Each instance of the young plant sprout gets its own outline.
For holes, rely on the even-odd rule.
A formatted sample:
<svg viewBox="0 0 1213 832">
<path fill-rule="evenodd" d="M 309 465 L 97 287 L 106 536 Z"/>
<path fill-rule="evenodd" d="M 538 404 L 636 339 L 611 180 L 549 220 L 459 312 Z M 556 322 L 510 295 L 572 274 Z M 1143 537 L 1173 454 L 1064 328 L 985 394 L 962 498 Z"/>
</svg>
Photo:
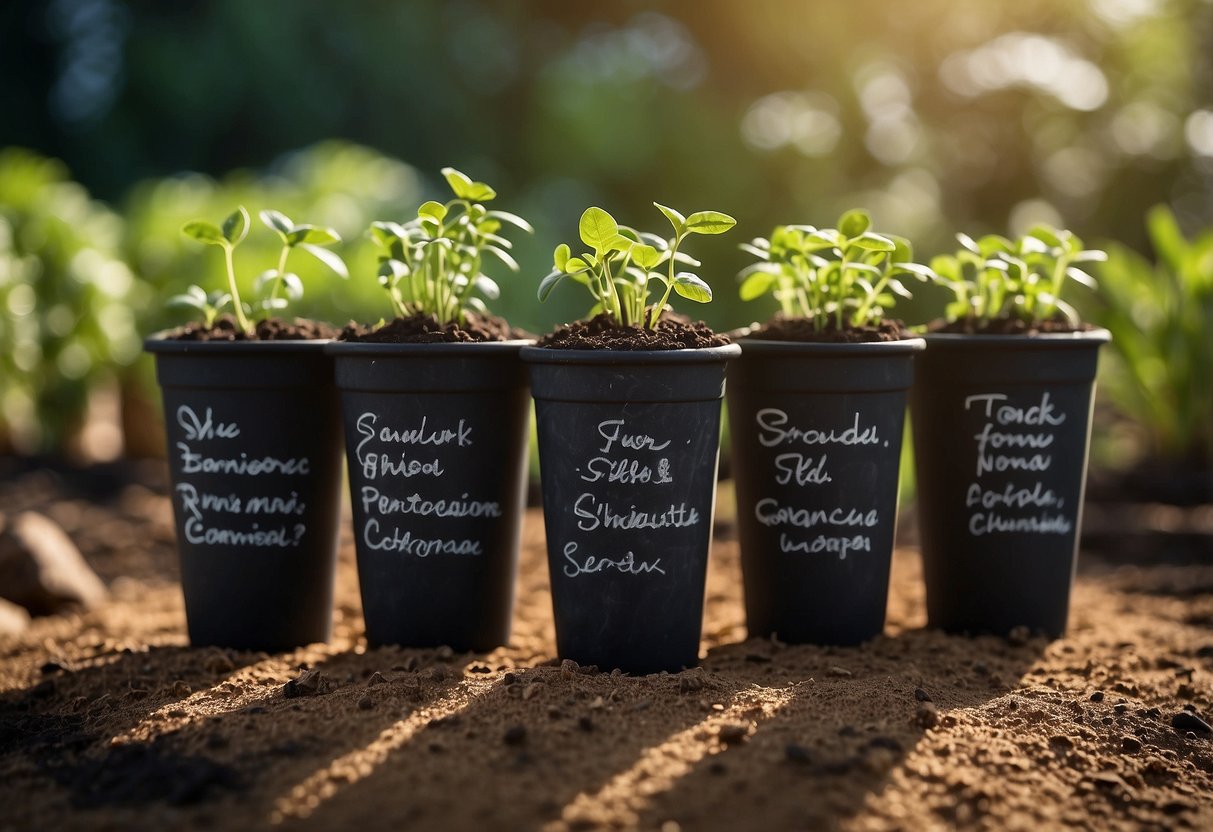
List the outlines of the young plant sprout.
<svg viewBox="0 0 1213 832">
<path fill-rule="evenodd" d="M 261 222 L 280 236 L 282 247 L 276 268 L 261 273 L 255 281 L 254 289 L 262 297 L 258 304 L 264 317 L 268 317 L 271 311 L 285 308 L 290 300 L 299 300 L 303 294 L 303 285 L 298 275 L 286 271 L 287 260 L 291 252 L 297 248 L 309 253 L 343 279 L 348 279 L 349 273 L 345 263 L 337 254 L 323 247 L 340 242 L 341 238 L 334 229 L 306 224 L 296 225 L 282 213 L 271 209 L 260 211 Z M 283 291 L 286 298 L 280 296 Z"/>
<path fill-rule="evenodd" d="M 1080 319 L 1074 308 L 1060 298 L 1068 279 L 1095 288 L 1095 279 L 1075 264 L 1107 260 L 1105 251 L 1084 249 L 1080 239 L 1068 231 L 1037 224 L 1025 235 L 1014 241 L 997 235 L 988 235 L 975 240 L 964 234 L 957 235 L 962 248 L 952 255 L 942 255 L 933 259 L 931 265 L 936 276 L 934 280 L 952 291 L 955 299 L 946 306 L 946 318 L 952 322 L 967 319 L 984 322 L 1002 319 L 1019 319 L 1029 323 L 1038 323 L 1062 316 L 1073 325 Z"/>
<path fill-rule="evenodd" d="M 442 324 L 464 322 L 464 313 L 468 308 L 486 314 L 485 304 L 474 292 L 492 300 L 500 295 L 498 284 L 482 272 L 484 255 L 491 255 L 516 272 L 520 267 L 509 252 L 513 244 L 499 233 L 506 223 L 533 234 L 532 226 L 519 216 L 500 210 L 489 210 L 483 205 L 496 197 L 496 191 L 485 183 L 473 180 L 459 171 L 447 166 L 442 172 L 455 198 L 445 203 L 429 200 L 419 207 L 417 217 L 407 223 L 375 222 L 370 229 L 372 237 L 382 250 L 379 261 L 378 281 L 388 294 L 394 315 L 402 318 L 417 314 L 430 314 Z"/>
<path fill-rule="evenodd" d="M 220 313 L 232 300 L 231 294 L 227 292 L 217 291 L 209 293 L 197 285 L 190 285 L 183 294 L 174 296 L 168 300 L 166 305 L 171 308 L 191 308 L 201 315 L 205 329 L 211 329 Z"/>
<path fill-rule="evenodd" d="M 263 223 L 282 237 L 283 246 L 276 269 L 267 270 L 257 278 L 254 288 L 261 297 L 256 306 L 261 310 L 263 318 L 268 318 L 271 311 L 286 308 L 288 301 L 302 298 L 303 287 L 298 275 L 286 271 L 287 258 L 294 248 L 301 248 L 314 256 L 343 278 L 348 278 L 348 270 L 339 256 L 323 247 L 338 242 L 341 238 L 334 229 L 294 224 L 280 212 L 267 210 L 260 213 Z M 224 252 L 228 292 L 208 294 L 198 286 L 190 286 L 184 294 L 173 297 L 168 305 L 190 307 L 201 313 L 205 327 L 211 328 L 222 309 L 230 303 L 239 328 L 248 336 L 256 331 L 249 319 L 250 307 L 241 301 L 236 279 L 233 257 L 234 250 L 247 236 L 250 222 L 247 210 L 239 205 L 237 210 L 227 217 L 220 227 L 201 219 L 186 223 L 181 230 L 185 235 L 200 242 L 221 247 Z"/>
<path fill-rule="evenodd" d="M 249 214 L 243 206 L 238 206 L 237 210 L 227 217 L 220 226 L 201 220 L 190 221 L 183 226 L 182 231 L 186 236 L 205 244 L 220 246 L 224 252 L 229 294 L 238 326 L 245 334 L 252 334 L 254 330 L 245 313 L 244 307 L 240 300 L 235 274 L 233 259 L 234 249 L 246 238 L 249 227 Z"/>
<path fill-rule="evenodd" d="M 930 268 L 913 262 L 909 240 L 870 232 L 870 216 L 862 210 L 854 209 L 843 214 L 836 228 L 817 228 L 807 225 L 777 226 L 769 238 L 758 238 L 740 247 L 760 260 L 740 272 L 742 300 L 751 300 L 773 293 L 786 317 L 800 317 L 810 320 L 816 333 L 832 327 L 836 330 L 874 326 L 895 303 L 894 295 L 911 296 L 899 277 L 910 274 L 923 281 L 933 276 Z"/>
<path fill-rule="evenodd" d="M 606 312 L 617 326 L 638 326 L 653 330 L 673 291 L 690 300 L 704 304 L 712 300 L 712 290 L 702 279 L 688 271 L 675 271 L 677 262 L 697 267 L 702 264 L 679 249 L 691 234 L 715 235 L 728 231 L 736 222 L 732 217 L 717 211 L 699 211 L 686 216 L 671 208 L 654 203 L 673 225 L 674 235 L 669 238 L 619 225 L 609 213 L 598 207 L 587 208 L 579 222 L 579 239 L 593 250 L 574 257 L 569 245 L 561 244 L 554 251 L 554 270 L 543 279 L 538 290 L 539 301 L 545 301 L 557 285 L 567 277 L 587 287 L 596 301 L 589 316 Z M 662 293 L 657 303 L 649 305 L 650 282 L 657 282 Z"/>
</svg>

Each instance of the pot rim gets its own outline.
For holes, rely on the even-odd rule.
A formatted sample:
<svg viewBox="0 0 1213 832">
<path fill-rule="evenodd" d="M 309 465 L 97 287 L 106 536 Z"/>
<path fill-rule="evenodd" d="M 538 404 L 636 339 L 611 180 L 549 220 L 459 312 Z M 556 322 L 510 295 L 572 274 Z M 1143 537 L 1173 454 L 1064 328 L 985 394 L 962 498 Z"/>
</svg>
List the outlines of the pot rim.
<svg viewBox="0 0 1213 832">
<path fill-rule="evenodd" d="M 472 352 L 487 353 L 516 351 L 535 342 L 530 339 L 515 339 L 506 341 L 455 342 L 417 343 L 393 343 L 359 342 L 333 340 L 326 343 L 325 352 L 330 355 L 344 357 L 388 355 L 395 356 L 420 355 L 431 356 L 465 355 Z"/>
<path fill-rule="evenodd" d="M 921 336 L 893 341 L 859 342 L 812 342 L 754 338 L 746 336 L 739 339 L 737 343 L 742 347 L 743 354 L 748 350 L 753 353 L 783 353 L 810 354 L 864 357 L 881 354 L 894 355 L 923 351 L 926 347 L 926 341 Z"/>
<path fill-rule="evenodd" d="M 174 354 L 197 353 L 217 354 L 224 353 L 269 353 L 322 352 L 333 339 L 282 340 L 261 341 L 257 340 L 223 341 L 192 341 L 166 338 L 166 330 L 144 338 L 143 349 L 147 352 L 155 354 Z"/>
<path fill-rule="evenodd" d="M 1004 334 L 998 335 L 955 333 L 927 333 L 922 336 L 929 347 L 933 345 L 962 349 L 1007 347 L 1019 349 L 1080 347 L 1107 343 L 1112 340 L 1111 332 L 1103 327 L 1072 332 L 1025 334 Z"/>
<path fill-rule="evenodd" d="M 741 355 L 741 347 L 736 342 L 715 347 L 691 348 L 672 350 L 620 350 L 556 349 L 532 345 L 524 346 L 520 352 L 524 362 L 534 364 L 576 364 L 605 366 L 618 365 L 653 365 L 713 363 L 736 358 Z"/>
</svg>

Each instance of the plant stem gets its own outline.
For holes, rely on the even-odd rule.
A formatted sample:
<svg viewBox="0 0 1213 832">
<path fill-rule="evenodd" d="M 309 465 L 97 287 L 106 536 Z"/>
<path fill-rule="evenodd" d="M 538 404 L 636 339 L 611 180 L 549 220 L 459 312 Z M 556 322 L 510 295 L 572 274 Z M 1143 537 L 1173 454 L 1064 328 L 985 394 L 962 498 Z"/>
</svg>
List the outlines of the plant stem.
<svg viewBox="0 0 1213 832">
<path fill-rule="evenodd" d="M 225 262 L 234 312 L 238 324 L 244 333 L 251 336 L 255 331 L 244 312 L 237 289 L 233 257 L 233 246 L 224 244 Z"/>
<path fill-rule="evenodd" d="M 277 274 L 273 284 L 269 298 L 271 304 L 266 307 L 263 311 L 264 319 L 268 319 L 270 314 L 272 303 L 278 296 L 279 290 L 283 287 L 287 259 L 291 250 L 291 246 L 284 246 L 278 262 L 277 270 Z"/>
<path fill-rule="evenodd" d="M 675 281 L 675 257 L 683 237 L 680 235 L 675 237 L 671 249 L 669 263 L 669 275 L 665 291 L 659 304 L 653 307 L 648 328 L 652 331 L 656 326 L 661 314 L 664 309 L 672 291 Z"/>
</svg>

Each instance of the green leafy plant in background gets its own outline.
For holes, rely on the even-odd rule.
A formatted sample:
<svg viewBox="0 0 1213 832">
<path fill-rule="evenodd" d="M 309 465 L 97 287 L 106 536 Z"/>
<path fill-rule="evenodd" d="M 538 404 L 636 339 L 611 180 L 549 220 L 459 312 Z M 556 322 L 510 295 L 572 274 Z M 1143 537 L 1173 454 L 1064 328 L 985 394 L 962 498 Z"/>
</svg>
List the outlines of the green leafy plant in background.
<svg viewBox="0 0 1213 832">
<path fill-rule="evenodd" d="M 1100 272 L 1100 291 L 1088 297 L 1082 307 L 1091 322 L 1109 329 L 1113 335 L 1101 380 L 1102 389 L 1114 406 L 1146 431 L 1152 454 L 1174 464 L 1213 472 L 1213 346 L 1209 341 L 1213 325 L 1213 229 L 1191 238 L 1185 237 L 1170 209 L 1160 205 L 1148 212 L 1146 225 L 1156 258 L 1154 262 L 1121 244 L 1112 244 Z"/>
<path fill-rule="evenodd" d="M 520 266 L 509 253 L 512 243 L 499 233 L 507 223 L 531 234 L 534 230 L 527 221 L 507 211 L 487 209 L 484 204 L 496 198 L 496 191 L 484 182 L 474 181 L 460 171 L 447 167 L 442 172 L 455 198 L 443 203 L 428 200 L 419 207 L 416 218 L 406 223 L 378 221 L 371 224 L 370 234 L 380 248 L 378 281 L 388 294 L 394 316 L 402 318 L 417 314 L 431 315 L 440 323 L 463 323 L 466 309 L 488 313 L 482 297 L 493 300 L 500 296 L 499 285 L 483 272 L 484 258 L 488 254 L 516 273 Z"/>
<path fill-rule="evenodd" d="M 770 293 L 778 300 L 784 317 L 801 317 L 812 321 L 815 331 L 875 326 L 896 302 L 896 296 L 911 297 L 900 277 L 910 275 L 923 280 L 935 277 L 928 267 L 912 262 L 913 253 L 909 240 L 871 232 L 871 219 L 865 211 L 853 208 L 842 215 L 836 228 L 818 228 L 808 225 L 777 226 L 768 238 L 756 238 L 740 247 L 760 260 L 739 273 L 741 299 L 751 301 Z"/>
<path fill-rule="evenodd" d="M 28 151 L 9 149 L 0 151 L 0 451 L 30 454 L 67 451 L 83 429 L 92 402 L 115 398 L 120 380 L 140 353 L 140 340 L 135 311 L 145 304 L 150 294 L 118 254 L 124 226 L 120 217 L 92 199 L 80 185 L 71 181 L 63 164 Z M 108 443 L 114 452 L 121 444 Z"/>
<path fill-rule="evenodd" d="M 253 308 L 241 302 L 234 263 L 234 251 L 248 235 L 250 222 L 247 210 L 241 205 L 219 225 L 202 220 L 191 220 L 181 228 L 184 235 L 201 243 L 218 246 L 223 250 L 228 292 L 212 296 L 196 285 L 190 286 L 185 293 L 169 300 L 172 305 L 194 308 L 202 314 L 204 323 L 208 328 L 213 325 L 222 306 L 230 304 L 239 328 L 247 335 L 252 335 L 255 329 L 247 314 L 254 308 L 260 310 L 263 320 L 273 312 L 286 308 L 289 299 L 297 300 L 303 297 L 303 285 L 298 275 L 286 271 L 287 260 L 293 249 L 299 248 L 311 254 L 343 278 L 348 278 L 348 269 L 338 254 L 321 247 L 339 242 L 341 238 L 334 229 L 295 224 L 281 212 L 267 209 L 260 214 L 263 223 L 281 237 L 282 245 L 276 268 L 261 273 L 254 284 L 260 298 Z M 287 298 L 278 294 L 284 290 Z"/>
<path fill-rule="evenodd" d="M 948 321 L 970 320 L 980 324 L 1001 319 L 1016 319 L 1032 324 L 1056 319 L 1060 316 L 1072 324 L 1080 322 L 1077 311 L 1060 297 L 1070 281 L 1092 288 L 1096 285 L 1094 278 L 1081 268 L 1081 264 L 1106 260 L 1106 254 L 1102 250 L 1085 249 L 1081 240 L 1069 231 L 1038 224 L 1026 234 L 1013 241 L 999 235 L 988 235 L 976 240 L 964 234 L 956 235 L 962 247 L 955 254 L 938 256 L 930 262 L 937 282 L 950 290 L 954 297 L 945 310 Z"/>
<path fill-rule="evenodd" d="M 554 268 L 540 283 L 537 296 L 543 302 L 565 278 L 571 278 L 588 288 L 595 300 L 589 316 L 606 312 L 617 326 L 638 326 L 653 330 L 673 291 L 690 300 L 704 304 L 712 300 L 712 289 L 695 273 L 675 270 L 677 262 L 697 267 L 702 264 L 680 250 L 684 241 L 693 234 L 712 235 L 724 233 L 737 223 L 731 216 L 715 211 L 699 211 L 686 216 L 672 208 L 653 203 L 672 225 L 675 234 L 670 238 L 620 225 L 609 213 L 598 207 L 587 208 L 579 220 L 579 237 L 591 250 L 574 257 L 568 244 L 560 244 L 554 251 Z M 660 299 L 649 307 L 650 282 L 660 285 Z"/>
</svg>

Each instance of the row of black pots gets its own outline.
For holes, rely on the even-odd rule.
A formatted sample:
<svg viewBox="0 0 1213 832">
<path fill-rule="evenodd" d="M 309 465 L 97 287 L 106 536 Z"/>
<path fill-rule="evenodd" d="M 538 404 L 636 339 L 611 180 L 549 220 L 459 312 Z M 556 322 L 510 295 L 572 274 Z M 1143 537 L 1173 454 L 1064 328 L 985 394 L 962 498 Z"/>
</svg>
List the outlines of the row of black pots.
<svg viewBox="0 0 1213 832">
<path fill-rule="evenodd" d="M 369 643 L 488 650 L 508 640 L 524 485 L 529 382 L 535 402 L 558 654 L 581 662 L 642 673 L 694 665 L 697 660 L 726 368 L 748 626 L 752 635 L 776 634 L 786 641 L 849 644 L 869 639 L 883 629 L 907 391 L 911 392 L 930 624 L 954 631 L 1005 631 L 1022 625 L 1054 635 L 1063 633 L 1076 550 L 1097 350 L 1108 334 L 1102 332 L 1009 338 L 946 336 L 878 344 L 809 344 L 753 340 L 715 349 L 641 353 L 546 350 L 519 343 L 437 345 L 149 342 L 162 384 L 188 627 L 192 643 L 278 651 L 329 637 L 339 504 L 340 452 L 344 427 L 359 574 Z"/>
</svg>

